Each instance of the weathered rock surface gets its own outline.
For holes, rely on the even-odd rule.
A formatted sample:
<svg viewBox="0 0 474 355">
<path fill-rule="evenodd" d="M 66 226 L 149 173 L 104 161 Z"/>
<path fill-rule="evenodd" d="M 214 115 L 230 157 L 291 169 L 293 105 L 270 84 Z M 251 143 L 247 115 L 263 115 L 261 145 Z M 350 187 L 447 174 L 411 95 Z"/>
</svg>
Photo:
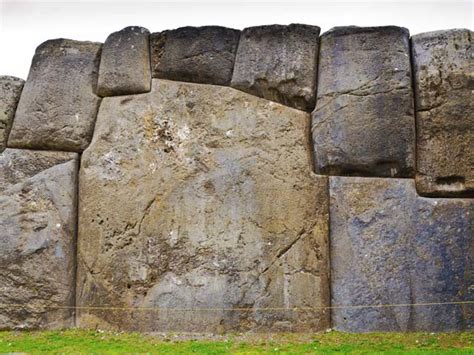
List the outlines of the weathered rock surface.
<svg viewBox="0 0 474 355">
<path fill-rule="evenodd" d="M 316 176 L 311 171 L 308 114 L 225 87 L 153 80 L 151 93 L 143 95 L 107 98 L 102 101 L 92 144 L 83 154 L 80 176 L 79 240 L 77 298 L 78 306 L 153 307 L 161 310 L 107 310 L 85 309 L 78 311 L 78 326 L 147 331 L 185 331 L 214 332 L 240 330 L 305 331 L 323 329 L 329 326 L 329 311 L 320 309 L 293 311 L 294 307 L 328 306 L 329 296 L 327 265 L 328 200 L 327 177 Z M 193 312 L 177 311 L 176 308 L 197 310 Z"/>
<path fill-rule="evenodd" d="M 62 308 L 74 306 L 76 199 L 78 155 L 74 153 L 6 149 L 0 156 L 0 305 L 0 329 L 8 329 L 65 328 L 73 325 L 72 309 Z"/>
<path fill-rule="evenodd" d="M 92 136 L 96 115 L 100 99 L 95 93 L 100 55 L 101 43 L 83 42 L 64 39 L 48 40 L 40 45 L 36 50 L 27 80 L 20 99 L 8 143 L 8 147 L 17 148 L 44 149 L 79 152 L 85 149 L 88 145 Z"/>
<path fill-rule="evenodd" d="M 337 27 L 322 35 L 321 42 L 317 96 L 317 104 L 312 116 L 312 127 L 316 172 L 324 174 L 393 177 L 410 177 L 414 175 L 415 125 L 409 51 L 409 31 L 397 26 L 364 28 L 354 27 Z"/>
<path fill-rule="evenodd" d="M 407 304 L 468 301 L 474 301 L 473 251 L 474 247 L 473 219 L 474 199 L 434 199 L 419 197 L 416 193 L 413 180 L 398 179 L 330 177 L 331 264 L 332 306 Z M 468 329 L 474 325 L 473 314 L 468 305 L 432 305 L 425 306 L 347 309 L 333 309 L 332 316 L 333 327 L 339 330 L 355 332 L 384 331 L 446 331 Z"/>
<path fill-rule="evenodd" d="M 124 28 L 120 31 L 112 33 L 106 40 L 103 46 L 100 63 L 97 93 L 101 96 L 112 96 L 143 93 L 151 90 L 151 66 L 150 62 L 149 31 L 142 27 L 132 26 Z"/>
<path fill-rule="evenodd" d="M 0 153 L 4 151 L 7 145 L 7 141 L 12 125 L 15 112 L 22 89 L 24 84 L 24 80 L 10 76 L 0 76 Z"/>
<path fill-rule="evenodd" d="M 320 27 L 298 24 L 292 24 L 287 26 L 277 25 L 260 26 L 247 28 L 242 31 L 237 53 L 231 86 L 248 93 L 306 111 L 313 111 L 315 104 L 319 39 Z"/>
<path fill-rule="evenodd" d="M 216 26 L 205 26 L 201 27 L 185 27 L 151 34 L 150 40 L 151 44 L 151 49 L 153 77 L 188 82 L 221 85 L 230 85 L 236 52 L 240 34 L 239 30 Z"/>
<path fill-rule="evenodd" d="M 414 73 L 415 82 L 417 121 L 417 162 L 416 183 L 418 192 L 423 195 L 432 196 L 474 196 L 474 101 L 472 96 L 474 77 L 474 69 L 472 53 L 472 32 L 466 29 L 459 29 L 419 34 L 412 37 Z"/>
</svg>

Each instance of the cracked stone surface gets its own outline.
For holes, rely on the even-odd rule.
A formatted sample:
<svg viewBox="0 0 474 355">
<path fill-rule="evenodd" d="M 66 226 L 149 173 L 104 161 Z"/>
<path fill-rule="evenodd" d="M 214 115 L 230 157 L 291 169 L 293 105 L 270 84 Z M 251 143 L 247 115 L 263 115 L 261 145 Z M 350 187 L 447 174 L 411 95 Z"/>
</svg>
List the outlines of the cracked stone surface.
<svg viewBox="0 0 474 355">
<path fill-rule="evenodd" d="M 13 121 L 16 109 L 24 83 L 24 80 L 10 76 L 0 76 L 0 153 L 6 149 L 7 141 Z"/>
<path fill-rule="evenodd" d="M 7 149 L 0 156 L 0 305 L 0 329 L 13 329 L 66 328 L 73 325 L 72 310 L 59 308 L 74 306 L 75 244 L 76 216 L 76 194 L 78 166 L 78 154 L 72 153 Z"/>
<path fill-rule="evenodd" d="M 237 53 L 231 86 L 245 92 L 295 108 L 306 111 L 313 111 L 315 104 L 315 97 L 317 74 L 318 50 L 320 27 L 298 24 L 292 24 L 287 26 L 277 25 L 260 26 L 247 28 L 242 31 Z"/>
<path fill-rule="evenodd" d="M 143 93 L 151 90 L 151 68 L 150 64 L 149 31 L 143 27 L 131 26 L 111 34 L 106 40 L 103 46 L 100 63 L 97 92 L 101 96 L 112 96 Z"/>
<path fill-rule="evenodd" d="M 335 27 L 321 36 L 319 71 L 316 107 L 312 114 L 312 128 L 316 172 L 321 174 L 392 177 L 410 177 L 414 176 L 415 130 L 415 123 L 409 51 L 409 32 L 405 28 L 393 27 L 366 27 Z"/>
<path fill-rule="evenodd" d="M 333 306 L 354 305 L 377 305 L 469 301 L 474 301 L 474 279 L 473 268 L 474 232 L 473 227 L 474 199 L 442 199 L 419 197 L 416 192 L 414 181 L 410 179 L 359 178 L 353 177 L 330 177 L 331 293 Z M 474 314 L 471 307 L 458 305 L 345 309 L 333 309 L 332 320 L 334 329 L 352 332 L 389 331 L 448 331 L 471 329 L 474 325 Z"/>
<path fill-rule="evenodd" d="M 152 78 L 158 78 L 195 83 L 211 84 L 229 86 L 231 81 L 237 47 L 239 41 L 240 31 L 233 29 L 217 26 L 205 26 L 201 27 L 186 27 L 150 34 L 152 65 Z"/>
<path fill-rule="evenodd" d="M 329 312 L 321 309 L 294 311 L 290 308 L 327 306 L 329 301 L 328 274 L 328 202 L 327 177 L 313 175 L 311 167 L 309 133 L 309 114 L 226 87 L 174 82 L 154 79 L 150 94 L 106 98 L 102 102 L 92 143 L 83 155 L 80 174 L 79 240 L 77 298 L 79 306 L 149 307 L 161 309 L 147 311 L 79 310 L 77 320 L 78 326 L 147 331 L 177 331 L 212 332 L 249 330 L 260 331 L 316 331 L 329 327 Z M 202 309 L 196 312 L 174 311 L 170 309 Z"/>
<path fill-rule="evenodd" d="M 430 32 L 413 36 L 412 41 L 417 115 L 417 161 L 416 184 L 418 192 L 423 195 L 452 197 L 459 196 L 474 197 L 474 102 L 472 95 L 474 76 L 472 61 L 472 32 L 466 29 Z"/>
<path fill-rule="evenodd" d="M 80 152 L 86 148 L 92 136 L 97 110 L 101 99 L 95 93 L 100 56 L 101 43 L 83 42 L 64 39 L 56 39 L 44 42 L 37 48 L 33 58 L 29 74 L 19 102 L 8 142 L 8 147 L 15 148 L 43 149 Z"/>
</svg>

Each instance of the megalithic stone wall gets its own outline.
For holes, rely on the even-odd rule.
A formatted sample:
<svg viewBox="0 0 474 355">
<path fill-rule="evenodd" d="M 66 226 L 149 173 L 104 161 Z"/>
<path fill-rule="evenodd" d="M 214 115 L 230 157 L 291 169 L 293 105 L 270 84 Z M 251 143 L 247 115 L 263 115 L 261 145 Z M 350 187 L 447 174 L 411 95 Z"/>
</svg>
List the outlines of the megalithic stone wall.
<svg viewBox="0 0 474 355">
<path fill-rule="evenodd" d="M 14 77 L 0 78 L 0 329 L 68 328 L 73 326 L 143 331 L 229 332 L 234 331 L 317 331 L 332 327 L 345 331 L 445 331 L 471 329 L 474 325 L 474 151 L 471 48 L 471 30 L 447 30 L 411 36 L 406 28 L 394 27 L 337 27 L 321 35 L 317 26 L 295 24 L 252 27 L 241 31 L 217 26 L 187 27 L 156 33 L 135 25 L 111 34 L 103 44 L 62 39 L 47 41 L 37 48 L 26 83 Z"/>
</svg>

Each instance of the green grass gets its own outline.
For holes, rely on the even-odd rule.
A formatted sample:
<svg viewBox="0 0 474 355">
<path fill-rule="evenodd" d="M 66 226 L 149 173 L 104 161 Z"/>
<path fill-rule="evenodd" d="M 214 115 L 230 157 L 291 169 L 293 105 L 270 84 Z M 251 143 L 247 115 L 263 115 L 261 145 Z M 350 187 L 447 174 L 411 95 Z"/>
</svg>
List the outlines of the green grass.
<svg viewBox="0 0 474 355">
<path fill-rule="evenodd" d="M 85 353 L 89 354 L 136 353 L 183 354 L 195 353 L 202 354 L 298 354 L 327 353 L 399 353 L 420 354 L 431 353 L 474 354 L 474 332 L 454 333 L 385 333 L 351 334 L 336 332 L 297 335 L 291 334 L 256 335 L 252 334 L 220 336 L 197 340 L 189 339 L 191 335 L 170 334 L 166 336 L 153 337 L 134 333 L 121 333 L 101 331 L 73 330 L 64 331 L 16 332 L 0 332 L 0 353 L 16 352 L 39 353 Z"/>
</svg>

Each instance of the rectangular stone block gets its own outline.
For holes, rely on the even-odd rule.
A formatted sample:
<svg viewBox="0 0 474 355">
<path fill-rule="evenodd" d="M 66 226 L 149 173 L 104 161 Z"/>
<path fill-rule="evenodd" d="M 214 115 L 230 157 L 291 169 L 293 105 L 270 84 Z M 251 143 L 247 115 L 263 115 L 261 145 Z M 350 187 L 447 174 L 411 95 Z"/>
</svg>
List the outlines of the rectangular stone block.
<svg viewBox="0 0 474 355">
<path fill-rule="evenodd" d="M 145 331 L 229 332 L 234 331 L 314 331 L 329 328 L 329 311 L 322 308 L 329 305 L 328 256 L 328 200 L 327 177 L 313 175 L 310 162 L 309 114 L 225 87 L 154 80 L 150 94 L 103 99 L 93 140 L 83 155 L 80 176 L 79 239 L 77 297 L 79 309 L 77 320 L 79 326 Z M 109 306 L 131 308 L 127 310 L 90 309 Z M 145 312 L 139 307 L 152 308 Z"/>
<path fill-rule="evenodd" d="M 292 107 L 306 111 L 313 111 L 315 104 L 319 39 L 320 27 L 298 24 L 292 24 L 287 26 L 277 25 L 260 26 L 247 28 L 242 31 L 237 53 L 231 86 L 248 93 Z"/>
<path fill-rule="evenodd" d="M 466 29 L 457 29 L 419 34 L 411 38 L 415 81 L 417 134 L 417 161 L 416 184 L 418 193 L 426 196 L 465 197 L 474 197 L 474 104 L 473 95 L 474 69 L 472 51 L 472 32 Z"/>
<path fill-rule="evenodd" d="M 73 314 L 75 281 L 76 206 L 78 155 L 74 153 L 6 149 L 0 156 L 0 329 L 60 329 L 74 326 Z"/>
<path fill-rule="evenodd" d="M 24 80 L 10 76 L 0 76 L 0 153 L 4 151 L 6 147 L 9 134 L 12 126 L 15 113 L 22 89 L 24 84 Z"/>
<path fill-rule="evenodd" d="M 149 31 L 143 27 L 131 26 L 109 35 L 104 44 L 101 55 L 97 90 L 99 96 L 113 96 L 144 93 L 150 91 L 151 85 L 151 67 L 150 60 Z"/>
<path fill-rule="evenodd" d="M 101 43 L 83 42 L 64 39 L 56 39 L 44 42 L 36 50 L 31 66 L 17 109 L 13 125 L 7 145 L 12 148 L 21 148 L 81 152 L 87 147 L 92 137 L 96 115 L 101 100 L 95 93 L 100 56 Z"/>
<path fill-rule="evenodd" d="M 416 193 L 414 181 L 405 179 L 330 177 L 330 210 L 331 286 L 333 310 L 332 315 L 333 327 L 338 330 L 353 332 L 392 331 L 456 331 L 471 329 L 474 325 L 472 305 L 449 303 L 474 301 L 474 234 L 473 227 L 474 199 L 435 199 L 420 197 Z M 371 306 L 375 307 L 358 308 L 353 306 Z"/>
<path fill-rule="evenodd" d="M 409 51 L 409 33 L 406 29 L 392 26 L 362 28 L 352 26 L 348 27 L 336 27 L 322 35 L 319 62 L 317 100 L 316 107 L 312 114 L 312 132 L 314 147 L 315 168 L 317 173 L 333 175 L 395 177 L 410 177 L 414 176 L 415 160 L 415 123 Z"/>
<path fill-rule="evenodd" d="M 184 27 L 173 30 L 150 34 L 153 78 L 159 78 L 187 82 L 220 85 L 230 85 L 236 52 L 240 34 L 239 30 L 216 26 L 205 26 L 201 27 Z"/>
</svg>

